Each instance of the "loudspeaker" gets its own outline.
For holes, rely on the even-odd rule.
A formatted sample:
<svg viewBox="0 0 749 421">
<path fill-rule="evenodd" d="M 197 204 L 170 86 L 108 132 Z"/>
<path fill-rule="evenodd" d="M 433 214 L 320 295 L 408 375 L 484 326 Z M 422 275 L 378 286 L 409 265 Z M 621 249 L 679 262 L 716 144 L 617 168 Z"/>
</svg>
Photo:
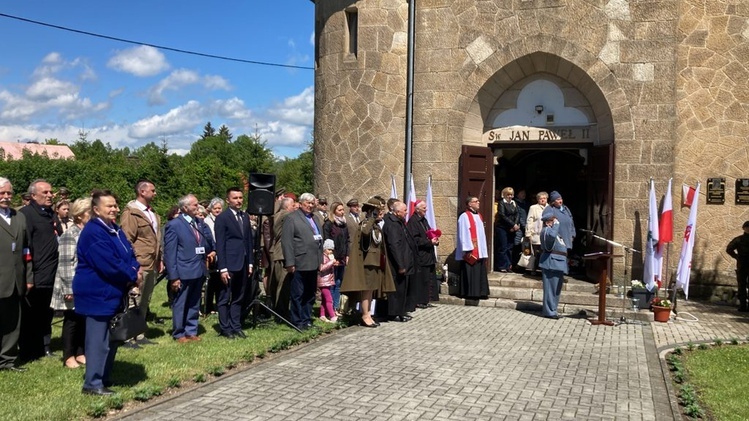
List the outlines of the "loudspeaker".
<svg viewBox="0 0 749 421">
<path fill-rule="evenodd" d="M 275 193 L 275 174 L 249 173 L 249 189 L 247 211 L 249 214 L 260 215 L 272 215 L 274 211 Z"/>
</svg>

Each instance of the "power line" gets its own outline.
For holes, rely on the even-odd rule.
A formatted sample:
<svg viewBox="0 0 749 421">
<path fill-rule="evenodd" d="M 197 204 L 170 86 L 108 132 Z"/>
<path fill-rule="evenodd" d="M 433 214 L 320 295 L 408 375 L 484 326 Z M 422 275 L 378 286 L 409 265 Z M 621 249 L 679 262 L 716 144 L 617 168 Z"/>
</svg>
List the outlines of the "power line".
<svg viewBox="0 0 749 421">
<path fill-rule="evenodd" d="M 229 61 L 258 65 L 287 68 L 309 70 L 314 70 L 313 67 L 290 65 L 250 60 L 229 57 L 210 54 L 186 50 L 126 39 L 80 30 L 38 21 L 16 16 L 0 13 L 0 17 L 4 17 L 20 21 L 75 33 L 137 45 L 143 45 L 174 52 L 204 57 Z"/>
</svg>

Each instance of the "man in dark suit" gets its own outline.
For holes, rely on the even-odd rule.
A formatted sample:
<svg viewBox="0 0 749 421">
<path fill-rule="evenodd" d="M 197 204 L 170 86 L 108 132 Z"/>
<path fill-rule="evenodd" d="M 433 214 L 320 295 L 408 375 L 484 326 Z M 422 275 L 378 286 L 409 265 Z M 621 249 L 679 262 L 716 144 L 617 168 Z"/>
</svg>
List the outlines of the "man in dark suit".
<svg viewBox="0 0 749 421">
<path fill-rule="evenodd" d="M 203 283 L 207 275 L 207 264 L 215 258 L 214 245 L 210 229 L 199 217 L 198 202 L 196 197 L 190 194 L 180 199 L 178 203 L 182 214 L 171 221 L 166 225 L 164 237 L 164 260 L 171 289 L 175 295 L 172 307 L 173 319 L 173 338 L 180 343 L 200 340 L 198 333 L 200 301 Z"/>
<path fill-rule="evenodd" d="M 216 246 L 218 265 L 224 287 L 219 292 L 219 296 L 217 304 L 219 316 L 220 335 L 230 339 L 237 337 L 245 338 L 246 334 L 241 330 L 242 314 L 248 292 L 248 281 L 253 269 L 253 241 L 250 223 L 248 215 L 242 211 L 243 201 L 243 192 L 237 187 L 228 188 L 226 198 L 228 209 L 216 217 L 215 226 Z"/>
<path fill-rule="evenodd" d="M 54 357 L 50 349 L 51 333 L 51 324 L 53 316 L 53 311 L 50 307 L 55 277 L 59 260 L 57 233 L 55 227 L 52 203 L 53 195 L 52 186 L 46 180 L 36 179 L 30 185 L 28 191 L 32 196 L 32 202 L 18 211 L 25 216 L 27 227 L 27 234 L 33 267 L 33 281 L 27 284 L 23 309 L 21 335 L 19 341 L 21 359 L 32 360 L 45 356 Z"/>
<path fill-rule="evenodd" d="M 28 243 L 26 235 L 26 221 L 24 215 L 15 211 L 10 206 L 13 194 L 13 187 L 8 179 L 0 177 L 0 370 L 25 371 L 25 369 L 16 367 L 15 362 L 18 350 L 18 342 L 21 324 L 21 297 L 25 295 L 26 283 L 33 283 L 31 260 L 28 254 Z"/>
<path fill-rule="evenodd" d="M 387 251 L 387 255 L 394 278 L 396 291 L 388 295 L 388 315 L 390 319 L 403 322 L 411 320 L 406 311 L 414 311 L 416 303 L 408 299 L 409 281 L 414 272 L 414 256 L 416 252 L 416 245 L 413 238 L 408 231 L 404 222 L 408 207 L 402 201 L 393 201 L 392 206 L 392 211 L 385 216 L 384 221 L 383 233 Z"/>
<path fill-rule="evenodd" d="M 303 330 L 312 327 L 312 309 L 315 299 L 315 294 L 317 287 L 317 275 L 322 259 L 322 229 L 313 214 L 315 206 L 315 196 L 309 193 L 303 193 L 299 199 L 299 209 L 289 214 L 284 221 L 281 237 L 281 245 L 285 262 L 286 271 L 292 275 L 291 282 L 290 296 L 291 323 Z"/>
</svg>

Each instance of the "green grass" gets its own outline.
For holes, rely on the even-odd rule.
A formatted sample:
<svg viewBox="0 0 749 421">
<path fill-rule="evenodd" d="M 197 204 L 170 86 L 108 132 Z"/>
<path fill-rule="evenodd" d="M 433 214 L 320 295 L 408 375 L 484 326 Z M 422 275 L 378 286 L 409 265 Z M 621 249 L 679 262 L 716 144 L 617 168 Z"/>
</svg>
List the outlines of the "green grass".
<svg viewBox="0 0 749 421">
<path fill-rule="evenodd" d="M 214 315 L 201 319 L 200 335 L 203 341 L 179 344 L 171 340 L 171 310 L 162 304 L 165 300 L 164 284 L 158 284 L 150 309 L 159 317 L 165 318 L 165 323 L 161 325 L 150 323 L 147 337 L 158 343 L 135 350 L 122 348 L 118 350 L 112 376 L 115 386 L 111 387 L 118 394 L 108 398 L 87 396 L 81 393 L 84 368 L 74 370 L 63 368 L 60 359 L 45 358 L 25 365 L 28 371 L 24 373 L 0 371 L 0 420 L 65 420 L 104 416 L 128 402 L 148 400 L 174 389 L 209 380 L 228 373 L 237 366 L 267 356 L 269 351 L 276 352 L 307 342 L 321 334 L 314 330 L 300 334 L 286 326 L 269 323 L 245 331 L 249 338 L 230 341 L 216 335 L 216 327 L 219 319 Z M 61 320 L 56 318 L 53 327 L 53 350 L 61 357 Z M 337 326 L 330 324 L 317 324 L 323 334 L 335 330 Z"/>
<path fill-rule="evenodd" d="M 688 374 L 688 382 L 696 389 L 700 405 L 705 409 L 717 420 L 723 421 L 746 420 L 749 413 L 749 345 L 738 345 L 736 346 L 719 346 L 687 353 L 682 357 L 685 369 Z"/>
</svg>

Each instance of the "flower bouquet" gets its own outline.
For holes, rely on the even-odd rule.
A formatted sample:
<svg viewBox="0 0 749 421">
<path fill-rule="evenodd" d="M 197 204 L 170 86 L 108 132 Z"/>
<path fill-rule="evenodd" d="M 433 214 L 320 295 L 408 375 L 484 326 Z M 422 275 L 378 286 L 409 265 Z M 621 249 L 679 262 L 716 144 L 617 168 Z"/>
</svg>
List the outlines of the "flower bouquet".
<svg viewBox="0 0 749 421">
<path fill-rule="evenodd" d="M 430 229 L 426 231 L 427 238 L 430 240 L 431 240 L 434 238 L 440 238 L 442 234 L 441 230 L 437 229 Z"/>
</svg>

